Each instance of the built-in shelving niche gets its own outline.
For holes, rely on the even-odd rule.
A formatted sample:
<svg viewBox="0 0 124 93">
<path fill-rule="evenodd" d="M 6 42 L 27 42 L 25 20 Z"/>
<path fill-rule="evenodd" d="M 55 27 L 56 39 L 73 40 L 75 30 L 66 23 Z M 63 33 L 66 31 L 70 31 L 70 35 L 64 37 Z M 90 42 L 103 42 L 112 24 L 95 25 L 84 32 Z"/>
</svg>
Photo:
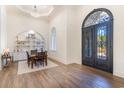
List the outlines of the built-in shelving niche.
<svg viewBox="0 0 124 93">
<path fill-rule="evenodd" d="M 20 33 L 16 36 L 15 47 L 14 51 L 17 52 L 28 51 L 36 49 L 39 50 L 44 49 L 45 50 L 46 49 L 46 45 L 44 37 L 39 33 L 32 30 L 29 31 Z"/>
</svg>

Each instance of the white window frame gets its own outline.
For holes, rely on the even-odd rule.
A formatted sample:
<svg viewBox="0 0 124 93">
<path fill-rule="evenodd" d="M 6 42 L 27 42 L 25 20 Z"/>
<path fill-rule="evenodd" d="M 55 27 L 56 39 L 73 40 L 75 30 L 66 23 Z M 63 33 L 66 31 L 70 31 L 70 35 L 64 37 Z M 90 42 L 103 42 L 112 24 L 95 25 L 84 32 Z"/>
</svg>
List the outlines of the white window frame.
<svg viewBox="0 0 124 93">
<path fill-rule="evenodd" d="M 51 31 L 51 35 L 50 42 L 51 40 L 50 47 L 51 52 L 52 51 L 56 51 L 56 28 L 54 26 Z"/>
</svg>

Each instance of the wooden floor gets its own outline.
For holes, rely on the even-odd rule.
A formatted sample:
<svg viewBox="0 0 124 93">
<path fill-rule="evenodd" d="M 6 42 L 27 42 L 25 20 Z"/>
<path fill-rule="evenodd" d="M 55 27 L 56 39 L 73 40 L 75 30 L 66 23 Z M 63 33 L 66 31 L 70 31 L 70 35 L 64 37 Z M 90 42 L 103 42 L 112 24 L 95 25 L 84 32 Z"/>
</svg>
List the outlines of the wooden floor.
<svg viewBox="0 0 124 93">
<path fill-rule="evenodd" d="M 83 66 L 76 64 L 63 65 L 58 63 L 59 65 L 60 66 L 56 67 L 40 71 L 30 73 L 19 75 L 17 75 L 17 73 L 18 63 L 15 63 L 10 66 L 10 67 L 5 69 L 1 71 L 0 72 L 0 87 L 11 88 L 45 88 L 43 87 L 52 88 L 95 88 L 99 87 L 101 88 L 118 87 L 124 87 L 124 79 L 114 76 L 112 74 L 99 70 L 90 67 L 84 66 Z"/>
</svg>

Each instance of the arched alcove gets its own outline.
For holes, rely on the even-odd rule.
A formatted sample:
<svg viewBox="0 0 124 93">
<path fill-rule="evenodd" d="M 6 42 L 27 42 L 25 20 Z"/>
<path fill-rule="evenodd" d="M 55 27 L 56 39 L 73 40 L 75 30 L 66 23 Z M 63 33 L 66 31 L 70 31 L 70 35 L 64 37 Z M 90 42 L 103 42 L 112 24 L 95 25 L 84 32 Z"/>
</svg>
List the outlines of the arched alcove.
<svg viewBox="0 0 124 93">
<path fill-rule="evenodd" d="M 46 42 L 43 36 L 39 33 L 35 31 L 31 30 L 30 30 L 28 31 L 27 31 L 19 33 L 18 34 L 16 37 L 16 40 L 15 51 L 28 51 L 38 49 L 36 50 L 41 50 L 41 48 L 45 50 L 46 48 Z"/>
</svg>

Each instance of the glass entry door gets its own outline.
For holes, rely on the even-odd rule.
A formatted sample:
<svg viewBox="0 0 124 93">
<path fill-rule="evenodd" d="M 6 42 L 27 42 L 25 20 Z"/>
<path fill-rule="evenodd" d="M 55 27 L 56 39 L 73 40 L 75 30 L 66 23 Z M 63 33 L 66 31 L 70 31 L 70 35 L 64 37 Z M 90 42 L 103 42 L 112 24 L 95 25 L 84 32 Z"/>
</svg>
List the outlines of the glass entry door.
<svg viewBox="0 0 124 93">
<path fill-rule="evenodd" d="M 88 65 L 93 67 L 101 69 L 112 73 L 113 71 L 113 16 L 111 12 L 107 9 L 103 8 L 97 8 L 99 9 L 95 9 L 88 14 L 84 20 L 82 27 L 82 64 Z"/>
<path fill-rule="evenodd" d="M 84 28 L 83 29 L 83 56 L 82 60 L 83 64 L 98 68 L 109 72 L 112 72 L 112 65 L 111 61 L 112 51 L 112 41 L 111 37 L 112 38 L 110 26 L 111 26 L 111 23 L 109 22 L 105 23 L 107 22 L 103 23 L 97 25 L 91 26 Z"/>
<path fill-rule="evenodd" d="M 95 38 L 94 36 L 95 40 L 95 51 L 94 49 L 95 53 L 94 51 L 95 55 L 95 61 L 94 59 L 95 63 L 95 64 L 94 66 L 101 69 L 111 72 L 112 72 L 112 67 L 113 67 L 111 62 L 112 60 L 112 53 L 111 55 L 112 51 L 112 47 L 110 46 L 112 46 L 111 39 L 112 41 L 111 36 L 111 32 L 110 34 L 111 30 L 110 28 L 109 30 L 110 26 L 110 22 L 105 23 L 107 22 L 101 24 L 95 25 L 96 30 L 95 28 Z"/>
<path fill-rule="evenodd" d="M 94 37 L 93 34 L 94 28 L 92 27 L 87 27 L 89 28 L 84 28 L 84 43 L 83 41 L 84 48 L 83 53 L 84 57 L 83 55 L 84 63 L 84 64 L 93 66 L 94 65 L 94 61 L 92 60 L 94 60 L 94 56 L 95 56 L 93 52 L 95 51 L 93 51 L 94 49 L 93 45 L 94 41 Z"/>
</svg>

